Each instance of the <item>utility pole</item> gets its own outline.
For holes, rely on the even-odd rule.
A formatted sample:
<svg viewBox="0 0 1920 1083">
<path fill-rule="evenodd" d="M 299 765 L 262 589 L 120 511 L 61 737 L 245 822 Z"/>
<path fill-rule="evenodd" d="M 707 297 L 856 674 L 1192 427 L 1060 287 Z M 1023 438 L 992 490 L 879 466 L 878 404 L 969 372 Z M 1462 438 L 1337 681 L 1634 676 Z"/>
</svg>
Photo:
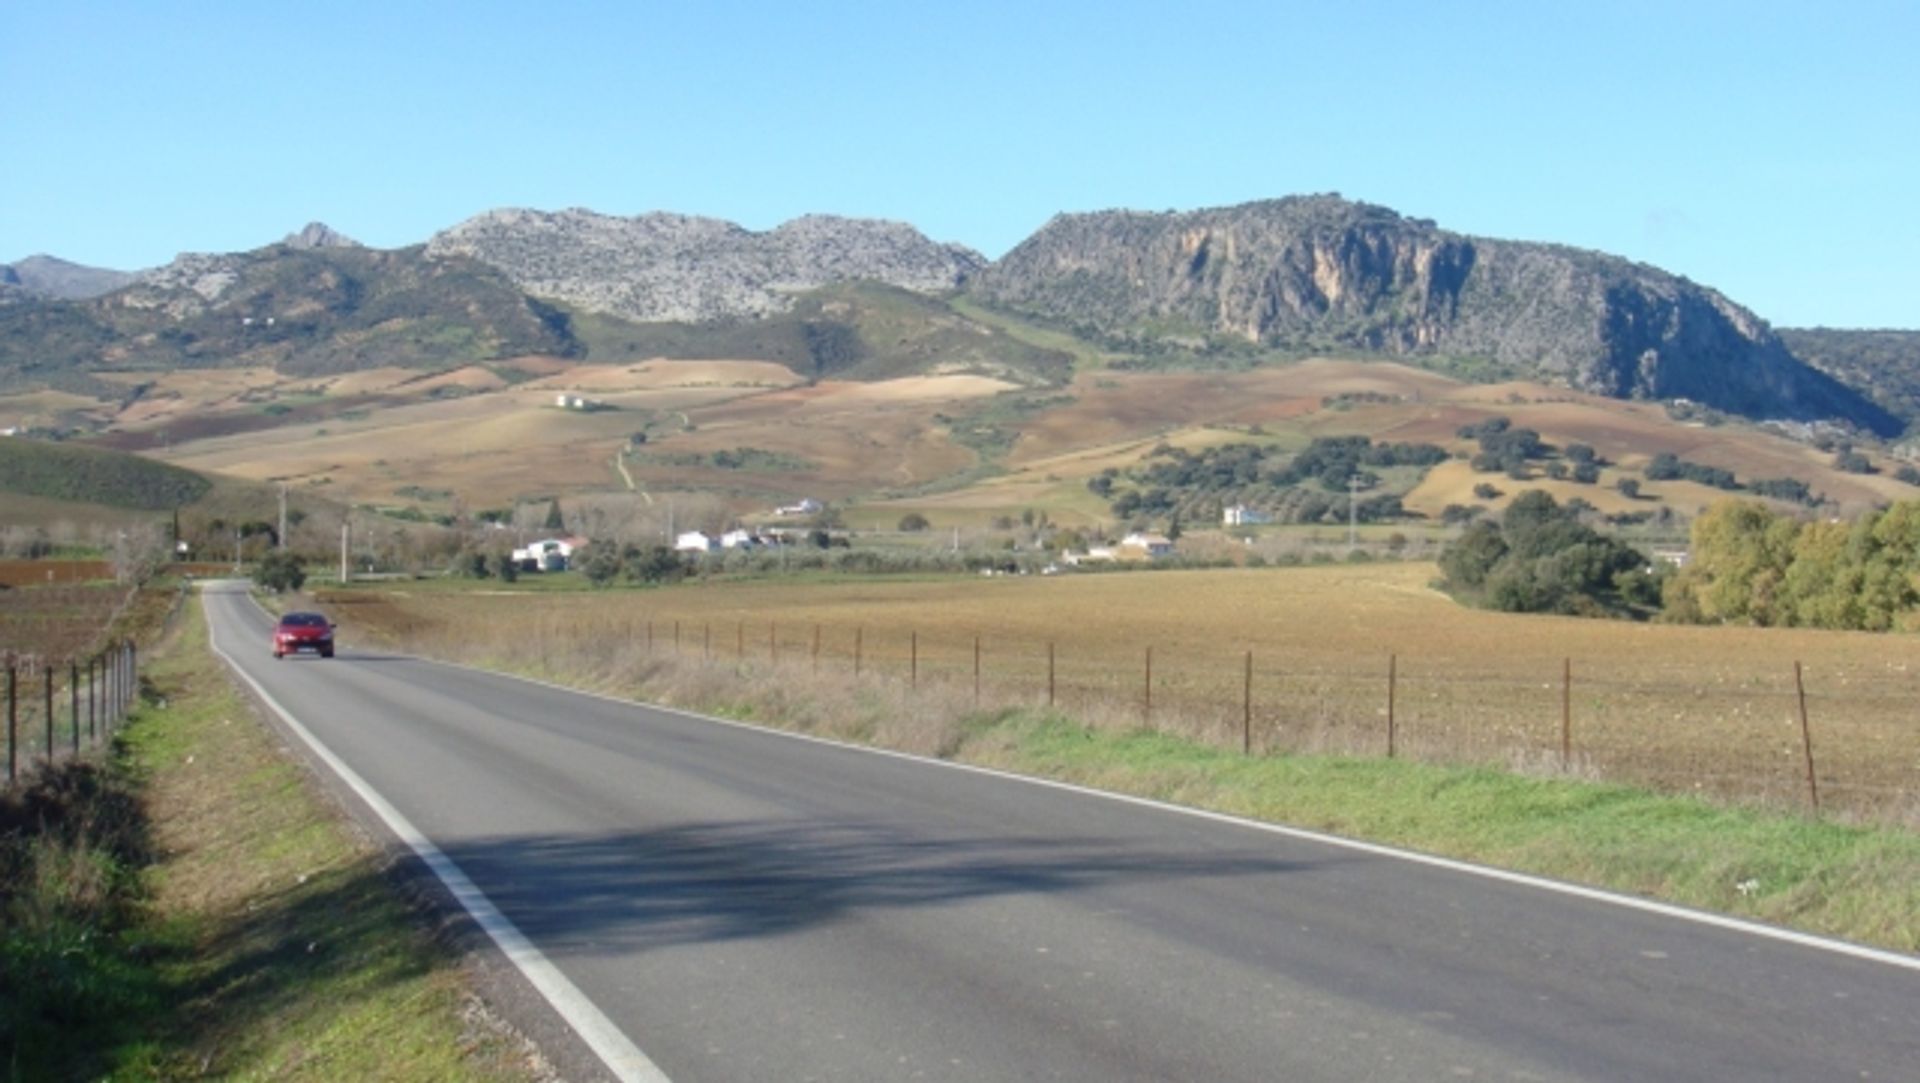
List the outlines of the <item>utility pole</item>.
<svg viewBox="0 0 1920 1083">
<path fill-rule="evenodd" d="M 241 559 L 242 537 L 237 528 L 234 532 L 234 553 L 233 572 L 238 573 L 241 567 Z"/>
<path fill-rule="evenodd" d="M 283 481 L 279 486 L 279 503 L 278 532 L 276 536 L 276 548 L 282 550 L 286 549 L 287 519 L 288 512 L 287 507 L 288 485 Z"/>
</svg>

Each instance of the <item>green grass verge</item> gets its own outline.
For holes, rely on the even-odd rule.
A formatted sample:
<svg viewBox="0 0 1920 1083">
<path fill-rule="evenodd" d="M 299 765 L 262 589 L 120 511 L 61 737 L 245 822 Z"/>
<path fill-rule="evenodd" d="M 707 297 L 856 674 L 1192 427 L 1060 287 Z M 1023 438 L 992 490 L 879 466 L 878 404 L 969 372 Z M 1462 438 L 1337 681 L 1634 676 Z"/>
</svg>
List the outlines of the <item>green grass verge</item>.
<svg viewBox="0 0 1920 1083">
<path fill-rule="evenodd" d="M 195 607 L 180 636 L 147 666 L 148 699 L 122 736 L 111 763 L 91 772 L 113 799 L 76 804 L 71 819 L 98 820 L 94 807 L 116 808 L 137 819 L 119 831 L 142 844 L 59 846 L 53 836 L 20 841 L 40 882 L 72 883 L 74 868 L 108 870 L 112 884 L 90 889 L 96 905 L 77 910 L 66 902 L 73 890 L 34 890 L 11 897 L 0 952 L 7 1006 L 0 1023 L 0 1079 L 176 1079 L 211 1075 L 243 1079 L 534 1079 L 533 1053 L 479 1008 L 451 947 L 430 936 L 424 914 L 402 895 L 386 854 L 349 830 L 253 717 L 207 649 L 204 626 Z M 61 920 L 20 921 L 40 912 L 58 912 Z"/>
<path fill-rule="evenodd" d="M 1061 718 L 1017 714 L 971 727 L 955 758 L 988 766 L 1362 839 L 1619 891 L 1909 952 L 1920 951 L 1920 835 L 1895 828 L 1856 826 L 1793 814 L 1725 807 L 1618 786 L 1524 776 L 1490 768 L 1455 768 L 1396 761 L 1296 756 L 1250 757 L 1158 734 L 1093 731 Z"/>
</svg>

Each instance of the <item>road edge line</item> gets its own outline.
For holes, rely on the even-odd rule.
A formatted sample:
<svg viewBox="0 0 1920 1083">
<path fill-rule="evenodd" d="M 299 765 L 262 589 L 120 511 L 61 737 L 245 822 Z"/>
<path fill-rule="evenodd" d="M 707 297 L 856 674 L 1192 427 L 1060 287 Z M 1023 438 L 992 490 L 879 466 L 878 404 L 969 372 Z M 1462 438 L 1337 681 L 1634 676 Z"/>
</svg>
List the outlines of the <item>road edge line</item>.
<svg viewBox="0 0 1920 1083">
<path fill-rule="evenodd" d="M 281 721 L 420 859 L 516 969 L 622 1083 L 671 1083 L 670 1078 L 501 912 L 465 873 L 387 800 L 324 745 L 220 646 L 212 619 L 208 620 L 209 647 Z"/>
<path fill-rule="evenodd" d="M 1920 956 L 1913 955 L 1620 892 L 1322 832 L 1019 773 L 780 729 L 565 685 L 528 676 L 411 654 L 414 660 L 517 681 L 632 708 L 637 707 L 750 732 L 998 778 L 1231 825 L 1578 898 L 1919 972 Z"/>
</svg>

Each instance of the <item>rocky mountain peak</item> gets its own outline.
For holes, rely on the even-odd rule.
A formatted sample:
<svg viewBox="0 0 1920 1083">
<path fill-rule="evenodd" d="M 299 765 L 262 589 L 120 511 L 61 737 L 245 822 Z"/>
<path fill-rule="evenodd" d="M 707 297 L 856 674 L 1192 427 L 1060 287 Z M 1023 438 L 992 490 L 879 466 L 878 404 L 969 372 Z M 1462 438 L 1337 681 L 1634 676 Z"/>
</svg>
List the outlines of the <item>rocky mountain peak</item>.
<svg viewBox="0 0 1920 1083">
<path fill-rule="evenodd" d="M 323 223 L 315 221 L 308 224 L 299 231 L 288 234 L 281 243 L 296 249 L 309 249 L 347 247 L 362 247 L 358 242 L 335 230 Z"/>
<path fill-rule="evenodd" d="M 627 218 L 575 208 L 556 212 L 509 208 L 485 212 L 436 235 L 428 244 L 429 256 L 466 255 L 497 267 L 530 293 L 642 321 L 700 321 L 763 316 L 787 310 L 796 293 L 840 282 L 869 280 L 928 294 L 953 289 L 986 265 L 985 259 L 968 248 L 935 243 L 910 226 L 894 222 L 815 215 L 798 218 L 766 232 L 755 232 L 725 220 L 659 212 Z"/>
</svg>

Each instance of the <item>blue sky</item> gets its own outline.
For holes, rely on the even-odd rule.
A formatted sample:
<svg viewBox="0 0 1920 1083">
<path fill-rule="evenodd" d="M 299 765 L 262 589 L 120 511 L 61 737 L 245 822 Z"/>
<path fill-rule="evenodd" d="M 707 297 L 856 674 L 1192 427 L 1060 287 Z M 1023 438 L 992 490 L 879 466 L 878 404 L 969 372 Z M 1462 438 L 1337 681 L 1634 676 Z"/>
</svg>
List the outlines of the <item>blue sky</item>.
<svg viewBox="0 0 1920 1083">
<path fill-rule="evenodd" d="M 443 3 L 409 0 L 311 5 L 0 0 L 0 261 L 39 252 L 120 269 L 161 264 L 178 252 L 251 249 L 317 219 L 378 247 L 411 244 L 488 207 L 583 207 L 622 215 L 664 209 L 723 217 L 759 230 L 808 211 L 894 218 L 997 257 L 1061 210 L 1189 208 L 1332 190 L 1471 234 L 1570 243 L 1656 264 L 1716 287 L 1778 325 L 1920 327 L 1920 70 L 1920 4 L 1616 3 L 1595 4 L 1277 3 Z"/>
</svg>

